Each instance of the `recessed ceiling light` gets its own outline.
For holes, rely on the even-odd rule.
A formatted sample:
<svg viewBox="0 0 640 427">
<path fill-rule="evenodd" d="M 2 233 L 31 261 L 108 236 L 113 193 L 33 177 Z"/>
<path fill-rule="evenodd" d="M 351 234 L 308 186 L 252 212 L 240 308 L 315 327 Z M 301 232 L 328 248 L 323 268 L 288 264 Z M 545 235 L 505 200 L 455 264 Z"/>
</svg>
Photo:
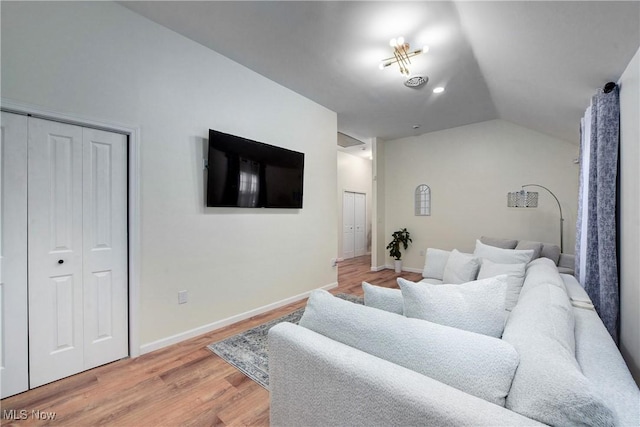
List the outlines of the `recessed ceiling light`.
<svg viewBox="0 0 640 427">
<path fill-rule="evenodd" d="M 437 94 L 440 93 L 444 92 L 444 87 L 437 87 L 433 89 L 433 93 Z"/>
</svg>

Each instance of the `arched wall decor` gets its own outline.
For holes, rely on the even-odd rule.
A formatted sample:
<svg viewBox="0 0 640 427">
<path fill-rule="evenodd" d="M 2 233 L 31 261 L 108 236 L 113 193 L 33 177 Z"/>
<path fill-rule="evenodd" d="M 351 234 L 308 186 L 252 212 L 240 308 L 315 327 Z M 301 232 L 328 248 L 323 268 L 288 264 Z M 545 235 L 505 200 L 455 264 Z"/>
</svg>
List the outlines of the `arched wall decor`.
<svg viewBox="0 0 640 427">
<path fill-rule="evenodd" d="M 431 191 L 429 186 L 425 184 L 421 184 L 416 187 L 415 192 L 415 216 L 431 216 Z"/>
</svg>

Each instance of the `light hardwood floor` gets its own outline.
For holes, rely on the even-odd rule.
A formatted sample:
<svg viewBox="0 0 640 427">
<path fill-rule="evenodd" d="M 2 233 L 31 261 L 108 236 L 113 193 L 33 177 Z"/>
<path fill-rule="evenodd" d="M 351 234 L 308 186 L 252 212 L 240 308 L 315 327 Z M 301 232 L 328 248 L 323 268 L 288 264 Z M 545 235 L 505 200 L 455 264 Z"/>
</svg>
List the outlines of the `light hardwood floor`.
<svg viewBox="0 0 640 427">
<path fill-rule="evenodd" d="M 306 301 L 301 301 L 133 359 L 126 359 L 69 377 L 1 401 L 2 425 L 127 426 L 171 426 L 175 425 L 196 426 L 269 425 L 269 393 L 263 388 L 207 349 L 207 345 L 293 311 L 305 305 Z M 398 275 L 391 270 L 370 272 L 370 257 L 364 256 L 341 262 L 338 268 L 338 287 L 330 292 L 362 295 L 361 282 L 366 281 L 380 286 L 397 287 L 396 278 L 401 276 L 411 280 L 420 280 L 421 274 L 404 272 Z M 38 420 L 34 411 L 46 417 L 50 413 L 56 414 L 53 421 Z M 14 421 L 24 415 L 26 420 Z"/>
</svg>

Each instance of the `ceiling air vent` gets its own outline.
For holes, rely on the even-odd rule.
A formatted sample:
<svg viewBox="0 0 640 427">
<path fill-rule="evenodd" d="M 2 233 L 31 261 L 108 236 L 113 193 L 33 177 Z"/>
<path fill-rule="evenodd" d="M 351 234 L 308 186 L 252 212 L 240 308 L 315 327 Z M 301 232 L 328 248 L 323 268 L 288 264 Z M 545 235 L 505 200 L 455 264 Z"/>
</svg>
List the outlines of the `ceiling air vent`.
<svg viewBox="0 0 640 427">
<path fill-rule="evenodd" d="M 417 88 L 421 87 L 427 83 L 428 81 L 428 77 L 424 76 L 414 76 L 407 79 L 404 83 L 404 85 L 411 88 Z"/>
<path fill-rule="evenodd" d="M 357 146 L 361 145 L 365 145 L 365 143 L 361 141 L 343 133 L 339 132 L 338 131 L 337 137 L 337 141 L 338 145 L 344 148 Z"/>
</svg>

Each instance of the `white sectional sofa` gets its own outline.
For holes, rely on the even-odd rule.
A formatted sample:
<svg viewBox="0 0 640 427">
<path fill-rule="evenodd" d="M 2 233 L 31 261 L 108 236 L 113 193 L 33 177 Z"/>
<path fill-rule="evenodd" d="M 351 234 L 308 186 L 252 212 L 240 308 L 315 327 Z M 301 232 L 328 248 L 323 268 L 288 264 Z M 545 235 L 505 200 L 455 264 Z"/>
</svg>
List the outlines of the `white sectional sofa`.
<svg viewBox="0 0 640 427">
<path fill-rule="evenodd" d="M 584 292 L 573 276 L 559 273 L 553 261 L 541 258 L 527 264 L 520 289 L 508 274 L 460 285 L 434 286 L 424 283 L 401 282 L 402 290 L 365 286 L 365 305 L 354 304 L 334 297 L 325 291 L 314 291 L 299 325 L 283 323 L 272 328 L 269 334 L 271 424 L 277 426 L 541 425 L 640 426 L 640 392 L 618 350 Z M 476 302 L 484 288 L 504 304 L 499 309 L 505 321 L 501 338 L 473 331 L 483 329 L 469 321 L 477 310 L 489 310 Z M 432 292 L 436 288 L 442 295 L 430 293 L 431 303 L 441 304 L 448 313 L 439 319 L 423 320 L 440 314 L 432 308 L 421 315 L 398 314 L 398 307 L 411 307 L 411 292 Z M 519 291 L 511 311 L 506 311 L 508 290 L 515 290 Z M 450 316 L 459 309 L 460 317 Z"/>
</svg>

